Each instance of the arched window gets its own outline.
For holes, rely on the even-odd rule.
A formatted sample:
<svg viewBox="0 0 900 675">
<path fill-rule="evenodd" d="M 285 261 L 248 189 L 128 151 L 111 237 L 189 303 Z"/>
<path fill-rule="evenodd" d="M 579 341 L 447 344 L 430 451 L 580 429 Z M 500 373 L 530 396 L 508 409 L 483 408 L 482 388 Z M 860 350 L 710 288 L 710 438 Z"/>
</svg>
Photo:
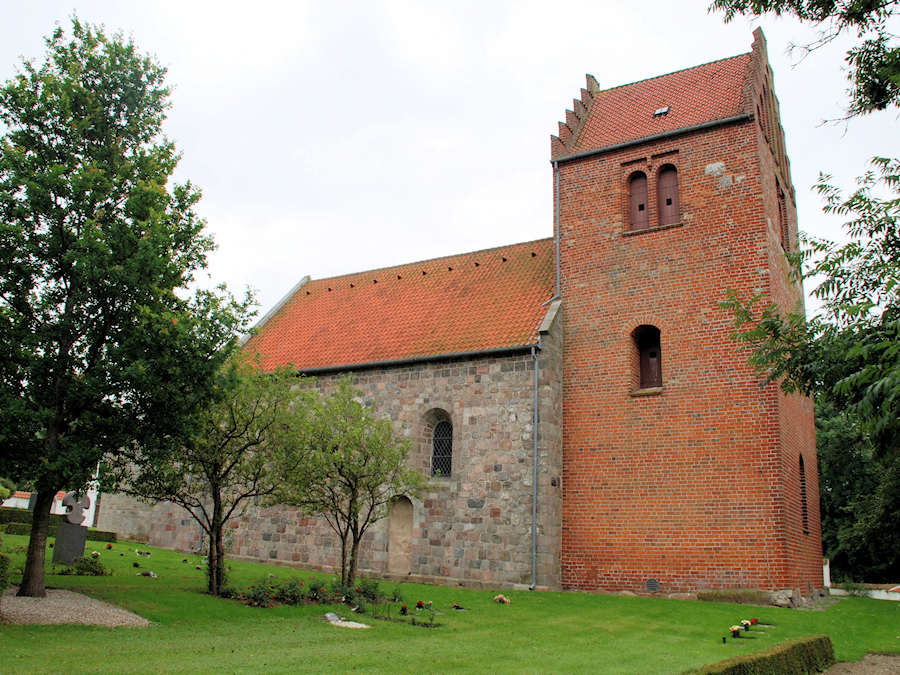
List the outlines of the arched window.
<svg viewBox="0 0 900 675">
<path fill-rule="evenodd" d="M 434 426 L 432 438 L 432 476 L 450 476 L 452 468 L 452 438 L 453 432 L 452 425 L 449 421 L 441 420 Z"/>
<path fill-rule="evenodd" d="M 661 332 L 654 326 L 645 325 L 639 327 L 634 331 L 633 336 L 638 358 L 639 382 L 640 389 L 646 389 L 662 387 L 661 360 Z"/>
<path fill-rule="evenodd" d="M 629 178 L 629 198 L 630 230 L 637 230 L 645 229 L 649 227 L 648 195 L 648 187 L 647 176 L 642 172 L 636 172 Z"/>
<path fill-rule="evenodd" d="M 680 214 L 677 169 L 671 165 L 665 165 L 659 172 L 657 185 L 658 191 L 658 209 L 660 225 L 672 225 L 680 222 Z"/>
<path fill-rule="evenodd" d="M 802 527 L 804 533 L 808 534 L 809 532 L 807 495 L 806 482 L 806 478 L 804 460 L 802 455 L 800 455 L 799 460 L 800 490 L 801 505 Z"/>
</svg>

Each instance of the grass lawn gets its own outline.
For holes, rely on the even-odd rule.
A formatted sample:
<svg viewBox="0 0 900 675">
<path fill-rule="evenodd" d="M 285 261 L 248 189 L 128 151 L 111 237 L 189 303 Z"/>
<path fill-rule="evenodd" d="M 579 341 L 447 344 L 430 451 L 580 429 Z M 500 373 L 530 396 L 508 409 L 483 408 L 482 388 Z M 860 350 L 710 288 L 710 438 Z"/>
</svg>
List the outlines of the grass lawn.
<svg viewBox="0 0 900 675">
<path fill-rule="evenodd" d="M 74 590 L 125 607 L 154 622 L 149 628 L 107 628 L 83 626 L 0 626 L 0 673 L 56 674 L 139 673 L 366 673 L 582 673 L 667 675 L 768 647 L 786 639 L 814 633 L 830 634 L 839 661 L 856 661 L 868 652 L 900 652 L 900 606 L 895 602 L 846 598 L 823 612 L 669 600 L 571 593 L 505 592 L 512 605 L 493 604 L 494 593 L 449 587 L 402 584 L 403 604 L 413 607 L 418 600 L 434 602 L 441 628 L 429 629 L 357 616 L 338 606 L 256 608 L 204 595 L 205 573 L 194 567 L 201 559 L 170 551 L 140 546 L 153 552 L 150 558 L 135 556 L 135 544 L 117 543 L 109 552 L 101 542 L 87 542 L 101 552 L 100 560 L 115 571 L 112 577 L 53 576 L 48 564 L 47 586 Z M 307 579 L 311 573 L 233 561 L 230 582 L 241 589 L 274 573 L 282 580 L 296 575 Z M 729 626 L 752 616 L 774 626 L 749 633 L 754 639 L 723 639 Z M 373 625 L 370 630 L 343 630 L 320 620 L 323 613 L 330 610 Z M 3 535 L 3 552 L 12 556 L 14 569 L 24 564 L 25 536 Z M 136 576 L 135 561 L 159 578 Z M 471 611 L 459 612 L 449 608 L 455 602 Z M 381 586 L 389 592 L 396 585 L 388 583 Z"/>
</svg>

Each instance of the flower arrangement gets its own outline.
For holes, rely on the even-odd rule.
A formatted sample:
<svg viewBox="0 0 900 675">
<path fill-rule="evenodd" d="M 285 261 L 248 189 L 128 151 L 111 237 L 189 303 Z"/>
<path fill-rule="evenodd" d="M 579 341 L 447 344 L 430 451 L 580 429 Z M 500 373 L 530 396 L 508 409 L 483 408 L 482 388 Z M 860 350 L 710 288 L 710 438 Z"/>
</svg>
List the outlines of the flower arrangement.
<svg viewBox="0 0 900 675">
<path fill-rule="evenodd" d="M 504 594 L 499 594 L 493 598 L 493 602 L 509 605 L 511 603 L 510 599 L 503 595 Z"/>
<path fill-rule="evenodd" d="M 749 631 L 751 625 L 751 621 L 747 620 L 742 620 L 741 623 L 742 626 L 744 631 Z"/>
<path fill-rule="evenodd" d="M 113 549 L 113 545 L 111 543 L 107 543 L 106 545 L 106 549 L 108 550 L 112 550 Z"/>
<path fill-rule="evenodd" d="M 91 553 L 91 557 L 95 559 L 99 558 L 100 554 L 98 551 L 92 551 Z"/>
<path fill-rule="evenodd" d="M 741 626 L 737 625 L 732 625 L 730 628 L 731 633 L 734 638 L 740 637 L 740 634 Z"/>
<path fill-rule="evenodd" d="M 404 616 L 408 614 L 408 607 L 405 605 L 403 605 L 400 610 L 400 614 Z"/>
</svg>

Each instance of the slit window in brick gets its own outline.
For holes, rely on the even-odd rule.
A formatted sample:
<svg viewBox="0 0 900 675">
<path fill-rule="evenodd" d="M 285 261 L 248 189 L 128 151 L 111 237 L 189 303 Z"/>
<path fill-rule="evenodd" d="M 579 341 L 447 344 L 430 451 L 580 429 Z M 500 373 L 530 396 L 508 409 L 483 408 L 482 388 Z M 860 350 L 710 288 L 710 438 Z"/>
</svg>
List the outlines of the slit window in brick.
<svg viewBox="0 0 900 675">
<path fill-rule="evenodd" d="M 645 229 L 649 227 L 648 193 L 648 183 L 646 174 L 642 172 L 636 172 L 629 178 L 629 196 L 630 230 L 637 230 Z"/>
<path fill-rule="evenodd" d="M 799 458 L 800 495 L 801 503 L 802 528 L 804 533 L 809 534 L 808 506 L 806 482 L 806 477 L 804 461 L 802 453 Z"/>
<path fill-rule="evenodd" d="M 661 332 L 654 326 L 644 325 L 635 330 L 633 336 L 638 356 L 639 372 L 639 383 L 640 389 L 645 389 L 662 387 L 661 358 Z"/>
<path fill-rule="evenodd" d="M 658 179 L 659 225 L 674 225 L 680 222 L 680 213 L 677 169 L 671 165 L 665 165 L 659 172 Z"/>
</svg>

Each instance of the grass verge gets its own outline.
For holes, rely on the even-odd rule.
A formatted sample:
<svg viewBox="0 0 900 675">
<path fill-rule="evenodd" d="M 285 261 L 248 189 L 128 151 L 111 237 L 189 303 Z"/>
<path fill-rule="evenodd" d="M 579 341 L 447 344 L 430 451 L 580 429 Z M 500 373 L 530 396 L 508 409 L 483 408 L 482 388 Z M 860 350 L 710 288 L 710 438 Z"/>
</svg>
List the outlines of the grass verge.
<svg viewBox="0 0 900 675">
<path fill-rule="evenodd" d="M 787 639 L 814 633 L 830 634 L 838 660 L 855 661 L 868 651 L 899 652 L 900 612 L 896 603 L 848 597 L 823 612 L 577 593 L 503 592 L 512 599 L 510 606 L 493 603 L 494 592 L 449 587 L 402 584 L 403 603 L 413 608 L 418 600 L 435 602 L 441 627 L 432 630 L 340 612 L 344 616 L 372 624 L 371 630 L 346 630 L 321 621 L 326 606 L 283 606 L 272 609 L 255 608 L 203 594 L 205 579 L 198 557 L 165 550 L 119 542 L 111 550 L 98 546 L 101 562 L 115 571 L 111 577 L 53 576 L 48 564 L 47 587 L 67 588 L 125 607 L 155 623 L 144 629 L 77 626 L 0 626 L 0 672 L 91 674 L 100 672 L 189 674 L 216 673 L 455 673 L 580 673 L 670 675 L 735 656 L 768 648 Z M 268 566 L 231 562 L 231 584 L 243 589 L 271 573 L 282 579 L 298 576 L 308 579 L 310 573 Z M 13 583 L 20 581 L 27 537 L 8 535 L 3 538 L 3 550 L 13 558 Z M 730 626 L 752 616 L 773 627 L 757 627 L 744 638 L 722 640 Z M 152 551 L 150 558 L 134 554 L 134 548 Z M 156 572 L 158 578 L 137 576 L 143 570 Z M 469 611 L 449 609 L 455 602 Z M 394 584 L 382 584 L 390 593 Z"/>
</svg>

